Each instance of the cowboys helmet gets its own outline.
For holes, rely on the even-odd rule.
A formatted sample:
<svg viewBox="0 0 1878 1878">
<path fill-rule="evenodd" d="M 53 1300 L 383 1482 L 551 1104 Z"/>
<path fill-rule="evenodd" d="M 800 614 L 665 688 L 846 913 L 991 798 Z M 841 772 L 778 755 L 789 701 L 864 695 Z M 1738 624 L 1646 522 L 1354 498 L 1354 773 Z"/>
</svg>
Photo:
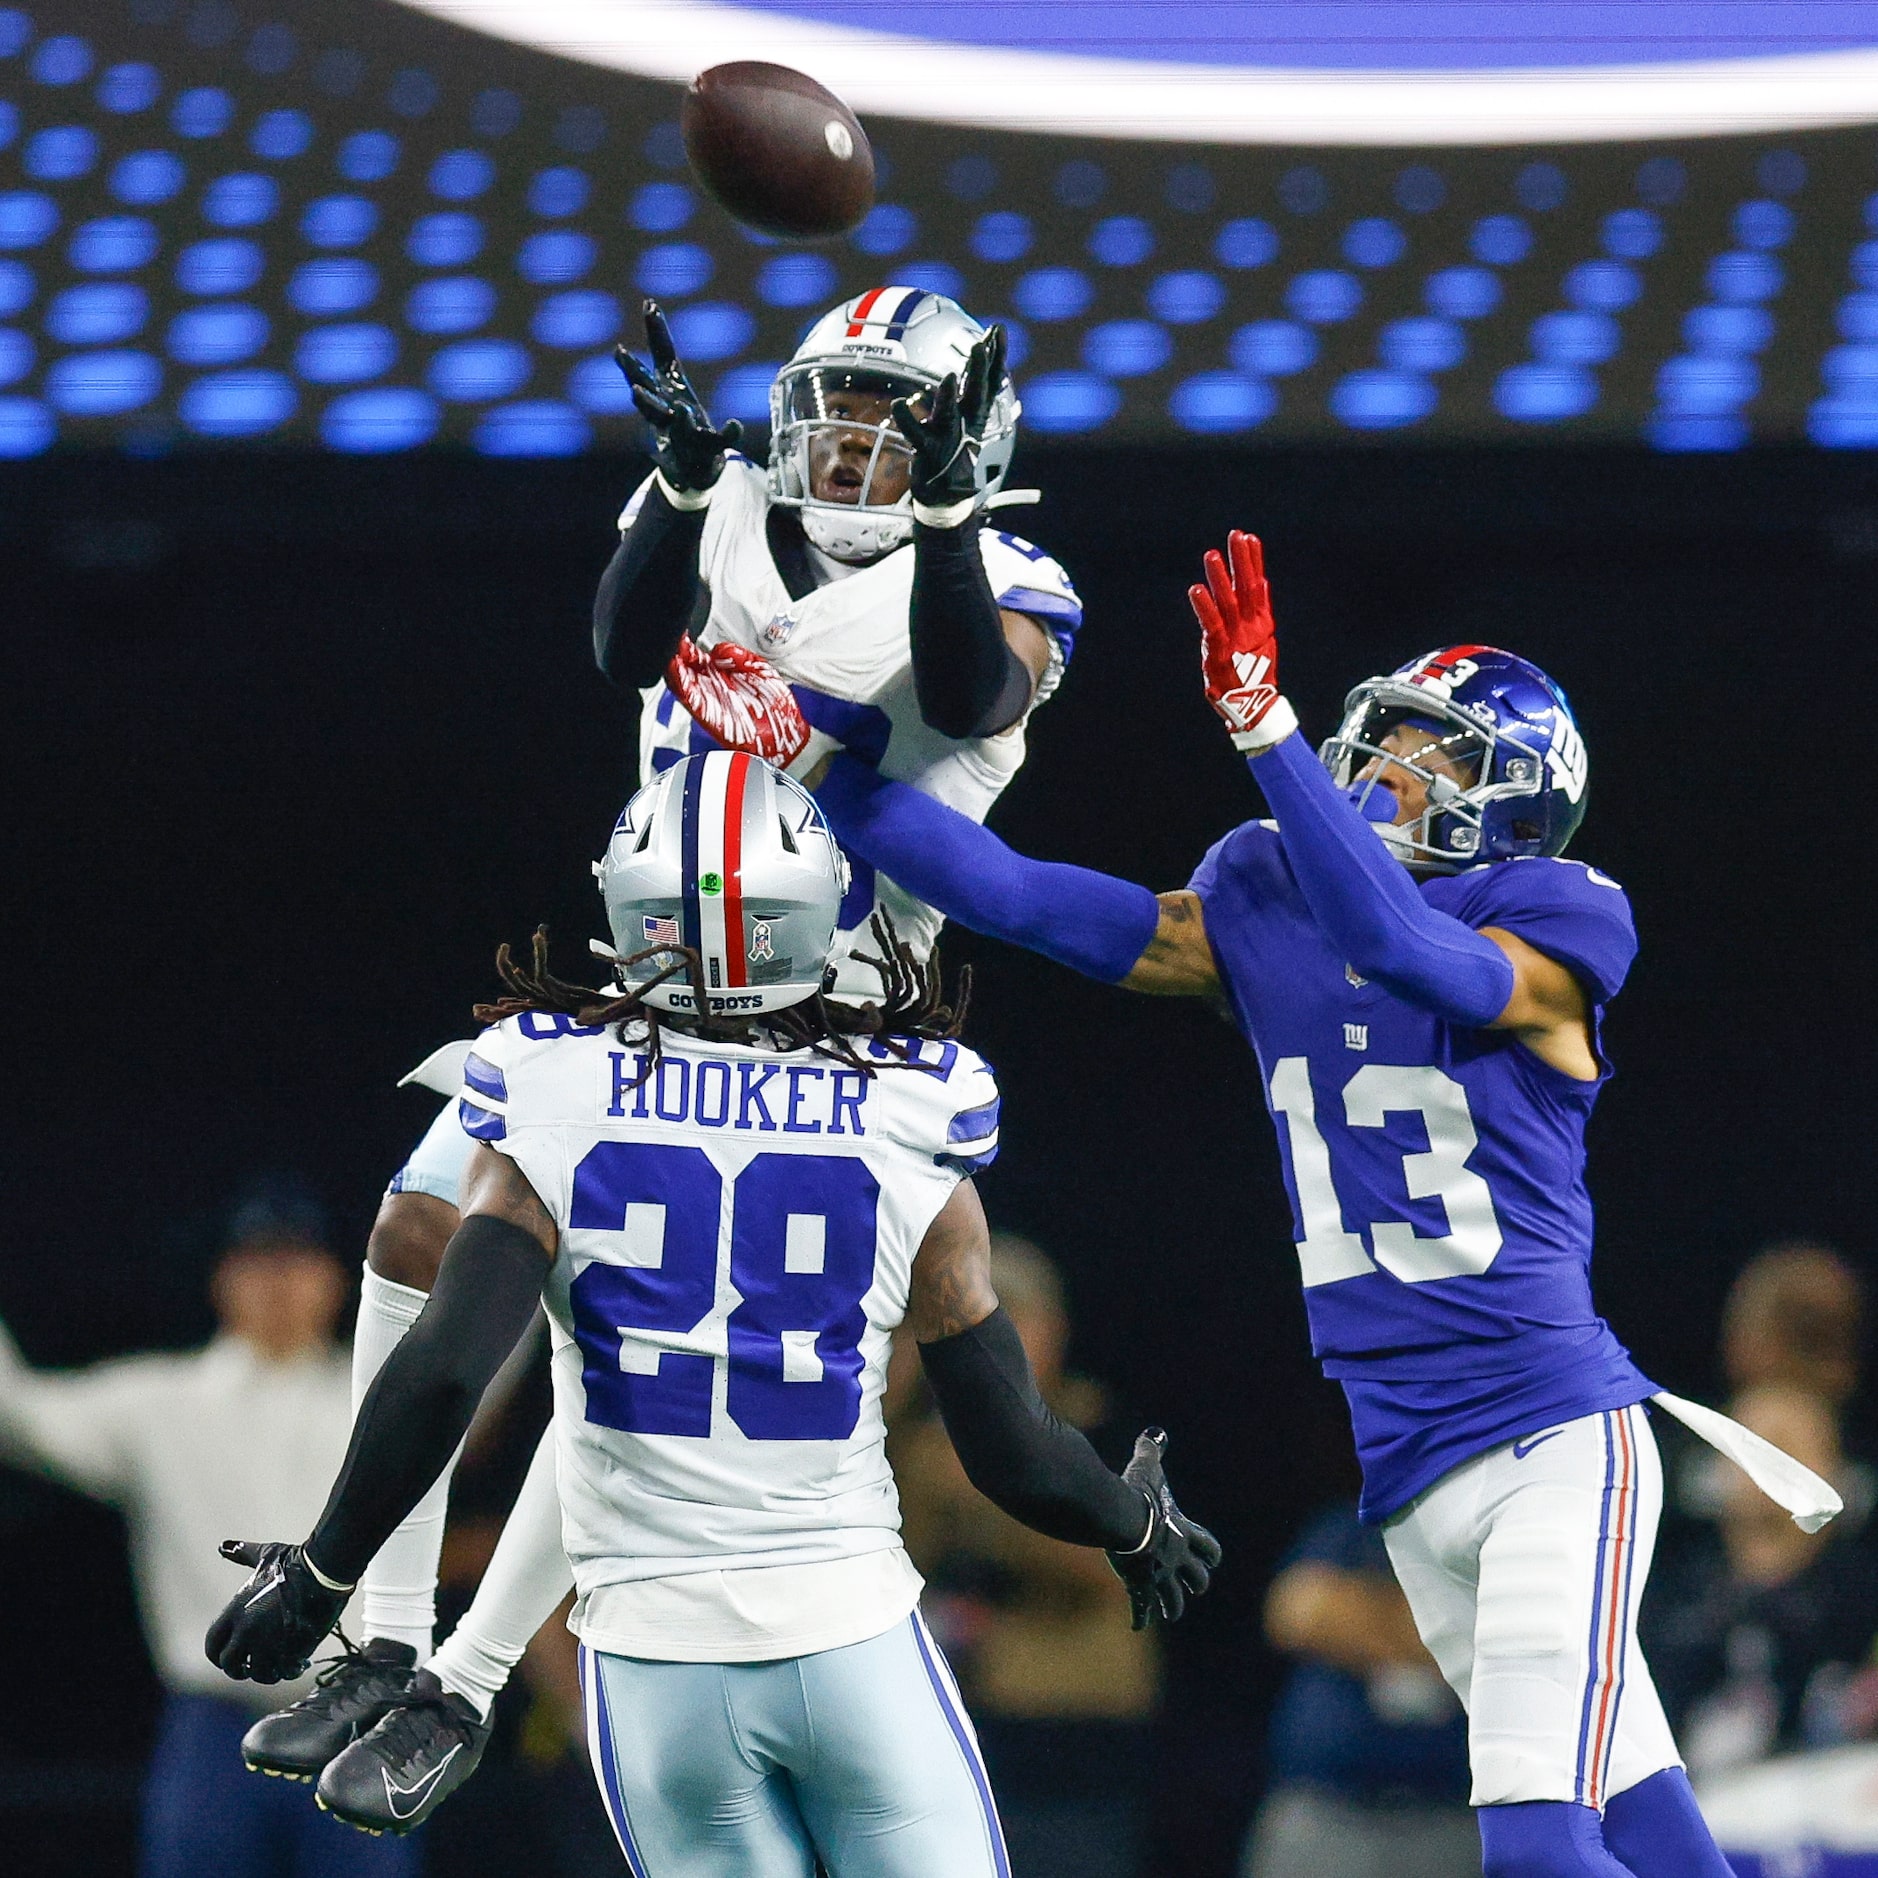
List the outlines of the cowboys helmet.
<svg viewBox="0 0 1878 1878">
<path fill-rule="evenodd" d="M 986 329 L 948 297 L 914 287 L 877 287 L 833 309 L 814 324 L 772 386 L 769 485 L 773 502 L 799 509 L 805 534 L 820 550 L 841 561 L 868 561 L 909 540 L 913 521 L 909 495 L 887 504 L 871 500 L 883 457 L 910 454 L 890 415 L 877 424 L 830 416 L 829 401 L 844 390 L 881 398 L 928 398 L 948 373 L 962 375 L 969 353 Z M 810 447 L 818 431 L 873 437 L 865 477 L 854 504 L 816 500 L 811 479 Z M 976 483 L 980 502 L 999 488 L 1011 462 L 1021 407 L 1008 375 L 994 393 L 977 456 Z"/>
<path fill-rule="evenodd" d="M 1585 816 L 1588 755 L 1565 694 L 1539 667 L 1504 650 L 1460 644 L 1418 657 L 1388 676 L 1369 679 L 1349 692 L 1340 729 L 1319 751 L 1335 780 L 1364 808 L 1390 765 L 1418 777 L 1428 790 L 1428 807 L 1416 821 L 1398 826 L 1378 822 L 1378 831 L 1405 862 L 1424 871 L 1451 873 L 1483 862 L 1562 853 Z M 1406 755 L 1384 750 L 1381 739 L 1403 723 L 1427 732 L 1429 744 Z M 1426 762 L 1436 752 L 1471 782 L 1463 782 Z"/>
<path fill-rule="evenodd" d="M 683 758 L 634 795 L 622 815 L 596 873 L 612 933 L 616 978 L 649 1005 L 680 1014 L 699 1015 L 693 978 L 683 970 L 655 985 L 648 982 L 680 961 L 677 946 L 689 947 L 701 961 L 709 1015 L 761 1014 L 796 1005 L 823 987 L 849 868 L 812 796 L 763 761 L 742 752 L 713 751 Z"/>
</svg>

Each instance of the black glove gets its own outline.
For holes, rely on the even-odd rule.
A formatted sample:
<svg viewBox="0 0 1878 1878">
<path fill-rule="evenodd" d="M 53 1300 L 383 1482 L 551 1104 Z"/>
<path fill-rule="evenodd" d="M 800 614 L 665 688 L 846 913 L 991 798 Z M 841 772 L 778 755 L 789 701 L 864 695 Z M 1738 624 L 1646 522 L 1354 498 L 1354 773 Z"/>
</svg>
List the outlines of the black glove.
<svg viewBox="0 0 1878 1878">
<path fill-rule="evenodd" d="M 651 367 L 622 346 L 615 347 L 615 359 L 631 387 L 635 407 L 658 437 L 657 465 L 668 483 L 683 494 L 702 494 L 713 486 L 722 472 L 725 452 L 740 440 L 743 426 L 735 419 L 716 429 L 678 358 L 666 318 L 657 304 L 649 299 L 643 304 L 647 341 L 652 360 Z"/>
<path fill-rule="evenodd" d="M 1164 1477 L 1162 1460 L 1168 1437 L 1162 1429 L 1150 1428 L 1137 1437 L 1132 1458 L 1121 1477 L 1146 1495 L 1152 1513 L 1148 1534 L 1140 1548 L 1127 1553 L 1107 1552 L 1108 1561 L 1126 1586 L 1132 1610 L 1132 1628 L 1141 1631 L 1157 1621 L 1169 1625 L 1182 1617 L 1188 1597 L 1203 1595 L 1222 1556 L 1220 1544 L 1208 1530 L 1185 1517 L 1179 1510 Z"/>
<path fill-rule="evenodd" d="M 208 1629 L 206 1655 L 230 1678 L 268 1684 L 295 1678 L 305 1670 L 313 1650 L 334 1628 L 350 1592 L 330 1589 L 312 1573 L 300 1545 L 229 1540 L 220 1545 L 221 1556 L 252 1569 L 250 1577 Z"/>
<path fill-rule="evenodd" d="M 1002 326 L 993 324 L 973 346 L 966 362 L 962 387 L 958 375 L 948 374 L 934 394 L 929 415 L 922 420 L 905 399 L 894 402 L 891 415 L 914 455 L 911 490 L 915 503 L 936 508 L 976 499 L 976 464 L 986 423 L 1005 378 L 1006 337 Z"/>
</svg>

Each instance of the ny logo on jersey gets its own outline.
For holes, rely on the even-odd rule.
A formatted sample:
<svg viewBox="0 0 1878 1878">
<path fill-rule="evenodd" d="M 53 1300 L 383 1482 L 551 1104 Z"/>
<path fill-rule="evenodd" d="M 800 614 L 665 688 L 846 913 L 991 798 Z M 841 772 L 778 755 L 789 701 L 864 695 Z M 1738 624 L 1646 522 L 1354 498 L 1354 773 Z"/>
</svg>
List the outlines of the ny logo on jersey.
<svg viewBox="0 0 1878 1878">
<path fill-rule="evenodd" d="M 1557 787 L 1561 788 L 1570 802 L 1576 803 L 1585 792 L 1589 760 L 1582 739 L 1569 719 L 1561 712 L 1554 715 L 1551 745 L 1546 756 L 1546 764 Z"/>
<path fill-rule="evenodd" d="M 1346 1048 L 1356 1051 L 1367 1051 L 1369 1042 L 1369 1027 L 1365 1024 L 1350 1023 L 1346 1022 L 1343 1026 L 1344 1041 Z"/>
<path fill-rule="evenodd" d="M 774 955 L 770 923 L 757 919 L 752 924 L 748 957 L 753 961 L 773 961 Z"/>
</svg>

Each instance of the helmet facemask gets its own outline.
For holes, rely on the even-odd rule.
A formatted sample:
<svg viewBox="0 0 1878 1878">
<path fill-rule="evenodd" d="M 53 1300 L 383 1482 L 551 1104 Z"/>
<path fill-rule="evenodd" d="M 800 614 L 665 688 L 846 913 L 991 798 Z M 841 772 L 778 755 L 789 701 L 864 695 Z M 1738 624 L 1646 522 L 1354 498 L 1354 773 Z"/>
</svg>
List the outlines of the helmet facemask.
<svg viewBox="0 0 1878 1878">
<path fill-rule="evenodd" d="M 806 537 L 824 552 L 841 561 L 866 562 L 897 548 L 910 538 L 913 521 L 909 488 L 913 456 L 891 416 L 891 402 L 904 398 L 920 406 L 929 399 L 936 382 L 924 374 L 899 366 L 812 361 L 791 364 L 779 375 L 772 397 L 771 485 L 773 501 L 799 509 Z M 844 484 L 844 496 L 833 499 L 817 493 L 817 484 L 833 478 Z"/>
</svg>

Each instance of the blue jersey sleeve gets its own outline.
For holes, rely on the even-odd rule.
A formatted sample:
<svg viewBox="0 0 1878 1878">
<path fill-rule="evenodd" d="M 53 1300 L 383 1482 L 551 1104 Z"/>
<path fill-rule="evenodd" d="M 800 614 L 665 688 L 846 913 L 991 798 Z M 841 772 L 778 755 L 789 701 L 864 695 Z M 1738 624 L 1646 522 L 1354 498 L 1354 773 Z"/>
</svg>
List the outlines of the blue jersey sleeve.
<svg viewBox="0 0 1878 1878">
<path fill-rule="evenodd" d="M 1600 1005 L 1609 1002 L 1623 985 L 1638 948 L 1630 902 L 1619 883 L 1587 864 L 1559 859 L 1534 858 L 1495 864 L 1456 878 L 1463 891 L 1460 904 L 1450 909 L 1476 929 L 1490 925 L 1510 932 L 1572 969 Z"/>
</svg>

